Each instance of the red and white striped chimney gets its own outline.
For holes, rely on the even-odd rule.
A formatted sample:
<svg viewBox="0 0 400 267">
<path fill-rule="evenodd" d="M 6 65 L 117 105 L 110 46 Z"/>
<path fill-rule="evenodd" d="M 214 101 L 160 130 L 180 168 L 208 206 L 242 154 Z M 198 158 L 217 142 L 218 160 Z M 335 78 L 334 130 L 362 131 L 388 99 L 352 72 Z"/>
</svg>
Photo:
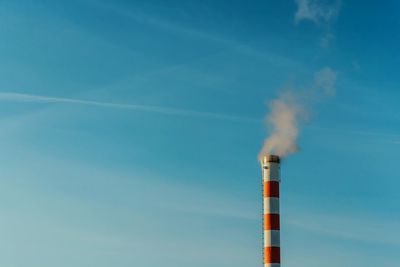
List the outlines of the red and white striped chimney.
<svg viewBox="0 0 400 267">
<path fill-rule="evenodd" d="M 263 255 L 264 267 L 280 267 L 280 225 L 279 202 L 280 165 L 280 158 L 274 155 L 270 155 L 264 157 L 261 163 L 262 167 L 263 183 Z"/>
</svg>

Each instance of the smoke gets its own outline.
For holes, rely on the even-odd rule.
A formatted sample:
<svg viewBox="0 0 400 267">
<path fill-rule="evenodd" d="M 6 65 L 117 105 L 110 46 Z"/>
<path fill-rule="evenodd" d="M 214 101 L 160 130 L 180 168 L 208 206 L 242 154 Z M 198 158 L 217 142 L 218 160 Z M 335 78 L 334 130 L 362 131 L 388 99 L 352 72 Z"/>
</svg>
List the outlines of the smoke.
<svg viewBox="0 0 400 267">
<path fill-rule="evenodd" d="M 335 93 L 335 85 L 337 77 L 337 73 L 329 67 L 325 67 L 314 74 L 314 82 L 310 89 L 297 93 L 287 90 L 280 94 L 277 99 L 272 100 L 268 104 L 270 112 L 266 117 L 265 121 L 270 134 L 265 140 L 259 155 L 260 160 L 263 156 L 273 154 L 282 157 L 287 156 L 298 151 L 298 146 L 297 141 L 300 131 L 300 126 L 309 119 L 309 108 L 313 101 L 316 100 L 322 96 L 333 96 Z"/>
</svg>

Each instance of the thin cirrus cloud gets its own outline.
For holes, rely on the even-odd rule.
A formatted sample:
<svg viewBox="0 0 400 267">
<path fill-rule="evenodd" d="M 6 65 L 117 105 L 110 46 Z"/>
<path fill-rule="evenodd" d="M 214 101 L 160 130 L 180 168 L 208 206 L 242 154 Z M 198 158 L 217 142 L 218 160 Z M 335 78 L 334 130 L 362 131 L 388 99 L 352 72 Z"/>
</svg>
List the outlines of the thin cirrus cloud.
<svg viewBox="0 0 400 267">
<path fill-rule="evenodd" d="M 97 1 L 87 0 L 88 4 L 94 5 L 107 11 L 136 22 L 137 23 L 151 26 L 172 34 L 184 36 L 220 45 L 225 47 L 241 55 L 264 60 L 280 66 L 297 66 L 302 64 L 294 59 L 286 56 L 271 52 L 266 49 L 260 50 L 239 41 L 230 39 L 225 36 L 217 34 L 213 34 L 206 31 L 169 20 L 163 18 L 158 16 L 148 14 L 140 10 L 129 10 L 113 3 L 106 3 Z M 306 66 L 302 66 L 302 68 L 306 68 Z"/>
<path fill-rule="evenodd" d="M 120 103 L 104 102 L 71 98 L 67 98 L 57 97 L 38 95 L 18 93 L 8 92 L 0 92 L 0 101 L 28 103 L 55 103 L 90 106 L 106 108 L 121 109 L 135 111 L 155 113 L 187 117 L 194 117 L 230 121 L 253 123 L 254 122 L 259 122 L 259 120 L 253 118 L 241 116 L 202 111 L 197 111 L 193 110 L 158 106 L 154 105 L 125 104 Z"/>
<path fill-rule="evenodd" d="M 224 121 L 232 121 L 240 123 L 261 123 L 262 119 L 258 118 L 224 114 L 205 111 L 200 111 L 151 105 L 125 104 L 120 103 L 104 102 L 72 98 L 55 97 L 49 96 L 28 94 L 9 92 L 0 92 L 0 102 L 26 103 L 49 104 L 64 104 L 97 107 L 112 109 L 124 109 L 122 110 L 159 114 L 164 115 L 185 117 L 194 118 L 203 118 Z M 384 133 L 377 131 L 368 131 L 347 129 L 345 130 L 335 130 L 328 128 L 320 127 L 316 125 L 308 125 L 307 128 L 316 131 L 322 131 L 339 134 L 350 135 L 358 135 L 374 137 L 374 138 L 381 137 L 383 141 L 389 138 L 397 140 L 400 136 L 396 134 Z M 320 78 L 321 86 L 320 90 L 334 94 L 334 90 L 330 83 L 337 78 L 335 72 L 331 72 L 331 68 L 323 68 L 320 73 L 316 73 L 315 79 Z M 18 120 L 16 122 L 15 117 L 10 119 L 9 118 L 9 123 L 19 125 Z M 33 113 L 28 116 L 28 118 L 37 115 L 37 113 Z M 391 141 L 391 143 L 399 144 L 399 141 Z"/>
<path fill-rule="evenodd" d="M 353 217 L 342 214 L 331 215 L 311 214 L 304 210 L 301 215 L 297 214 L 287 219 L 287 225 L 294 228 L 320 235 L 328 237 L 355 241 L 372 244 L 378 244 L 394 246 L 400 246 L 399 234 L 394 234 L 399 227 L 399 223 L 395 221 L 383 221 L 372 218 L 358 217 Z M 375 229 L 382 229 L 379 231 L 375 231 Z"/>
</svg>

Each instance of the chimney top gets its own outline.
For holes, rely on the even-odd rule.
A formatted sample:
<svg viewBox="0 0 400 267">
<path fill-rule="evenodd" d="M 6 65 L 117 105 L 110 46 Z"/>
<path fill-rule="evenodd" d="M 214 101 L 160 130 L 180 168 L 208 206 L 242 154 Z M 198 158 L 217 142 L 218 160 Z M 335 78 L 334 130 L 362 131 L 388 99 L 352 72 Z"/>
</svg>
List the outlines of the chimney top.
<svg viewBox="0 0 400 267">
<path fill-rule="evenodd" d="M 270 155 L 266 157 L 266 161 L 269 162 L 280 163 L 280 157 L 276 155 Z"/>
</svg>

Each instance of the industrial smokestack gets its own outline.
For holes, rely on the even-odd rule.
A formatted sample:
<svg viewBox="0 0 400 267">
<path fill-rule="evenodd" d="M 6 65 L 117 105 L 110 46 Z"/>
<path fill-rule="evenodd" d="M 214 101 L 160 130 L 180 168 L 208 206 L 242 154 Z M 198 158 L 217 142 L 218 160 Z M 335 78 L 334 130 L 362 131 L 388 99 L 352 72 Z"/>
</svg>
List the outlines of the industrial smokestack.
<svg viewBox="0 0 400 267">
<path fill-rule="evenodd" d="M 308 119 L 308 106 L 317 101 L 325 96 L 332 96 L 335 92 L 335 85 L 337 77 L 337 73 L 329 67 L 326 67 L 315 73 L 313 85 L 306 91 L 295 92 L 287 91 L 279 95 L 279 97 L 269 102 L 270 112 L 266 117 L 266 121 L 270 134 L 265 140 L 262 148 L 259 154 L 259 158 L 262 167 L 263 183 L 263 241 L 264 251 L 263 255 L 264 267 L 280 267 L 280 226 L 279 203 L 280 163 L 280 158 L 287 157 L 290 153 L 295 153 L 298 149 L 297 141 L 300 129 L 300 123 Z"/>
<path fill-rule="evenodd" d="M 273 155 L 263 156 L 261 163 L 262 167 L 263 185 L 263 257 L 264 267 L 280 267 L 280 225 L 279 202 L 280 165 L 280 160 L 279 156 Z"/>
</svg>

